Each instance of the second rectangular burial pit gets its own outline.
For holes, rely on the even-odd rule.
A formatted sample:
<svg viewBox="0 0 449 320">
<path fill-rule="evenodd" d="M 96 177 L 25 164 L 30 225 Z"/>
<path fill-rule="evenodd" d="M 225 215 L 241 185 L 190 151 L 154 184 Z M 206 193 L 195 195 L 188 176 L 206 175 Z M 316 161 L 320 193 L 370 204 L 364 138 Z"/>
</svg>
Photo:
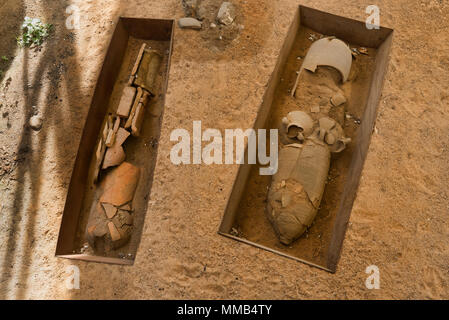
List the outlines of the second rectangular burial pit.
<svg viewBox="0 0 449 320">
<path fill-rule="evenodd" d="M 333 119 L 344 130 L 344 136 L 351 139 L 344 150 L 339 153 L 331 153 L 330 164 L 324 183 L 324 191 L 312 224 L 298 239 L 287 245 L 281 242 L 268 218 L 269 190 L 273 177 L 259 174 L 260 165 L 241 164 L 220 227 L 219 233 L 226 236 L 335 273 L 352 205 L 356 195 L 361 172 L 374 126 L 391 44 L 393 30 L 386 28 L 367 30 L 365 23 L 337 16 L 306 7 L 300 6 L 280 54 L 276 68 L 270 81 L 256 120 L 254 128 L 279 129 L 279 148 L 283 148 L 283 133 L 287 131 L 282 119 L 293 111 L 305 111 L 320 130 L 319 120 L 325 117 Z M 346 60 L 352 61 L 350 71 L 344 73 L 345 64 L 339 57 L 340 71 L 333 67 L 319 64 L 314 72 L 304 69 L 314 57 L 309 57 L 305 64 L 306 57 L 312 45 L 323 39 L 327 41 L 342 40 L 346 51 Z M 324 55 L 333 59 L 338 54 L 337 49 L 331 54 Z M 283 180 L 279 188 L 286 185 Z M 321 57 L 317 61 L 329 59 Z M 347 75 L 347 81 L 343 81 Z"/>
<path fill-rule="evenodd" d="M 91 261 L 124 264 L 133 264 L 140 240 L 153 179 L 164 106 L 171 52 L 173 29 L 173 21 L 141 18 L 130 18 L 120 17 L 109 46 L 99 78 L 85 126 L 73 172 L 62 220 L 56 253 L 60 257 Z"/>
</svg>

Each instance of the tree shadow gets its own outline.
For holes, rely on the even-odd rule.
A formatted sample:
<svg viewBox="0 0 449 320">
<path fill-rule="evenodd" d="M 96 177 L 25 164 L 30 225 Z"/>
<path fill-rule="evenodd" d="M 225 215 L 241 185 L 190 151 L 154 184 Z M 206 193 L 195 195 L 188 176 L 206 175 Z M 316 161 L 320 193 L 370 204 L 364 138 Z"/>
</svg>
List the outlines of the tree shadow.
<svg viewBox="0 0 449 320">
<path fill-rule="evenodd" d="M 5 21 L 0 24 L 0 32 L 1 36 L 0 47 L 0 84 L 4 78 L 14 59 L 14 55 L 17 47 L 17 42 L 16 38 L 20 33 L 21 25 L 24 18 L 24 7 L 22 1 L 5 1 L 5 3 L 0 6 L 0 17 L 5 17 Z M 9 23 L 13 21 L 15 23 Z"/>
<path fill-rule="evenodd" d="M 64 178 L 56 174 L 67 170 L 68 162 L 72 163 L 75 158 L 69 156 L 75 153 L 82 130 L 74 131 L 74 123 L 83 122 L 88 110 L 79 108 L 80 74 L 80 68 L 78 64 L 78 55 L 73 33 L 65 28 L 65 8 L 71 4 L 69 0 L 53 2 L 50 9 L 44 10 L 45 14 L 41 19 L 54 25 L 53 34 L 45 42 L 40 53 L 32 59 L 40 59 L 36 62 L 31 60 L 32 49 L 22 48 L 23 62 L 22 68 L 23 111 L 23 125 L 17 147 L 17 154 L 23 155 L 24 161 L 18 163 L 16 175 L 18 179 L 13 195 L 12 211 L 5 222 L 8 231 L 5 254 L 1 258 L 0 299 L 10 298 L 21 299 L 26 297 L 29 278 L 29 270 L 33 260 L 34 238 L 41 194 L 42 169 L 46 160 L 45 153 L 46 145 L 50 137 L 56 140 L 54 180 L 63 180 Z M 1 32 L 9 37 L 19 34 L 24 15 L 24 2 L 5 5 L 9 8 L 14 5 L 14 18 L 15 26 L 7 27 L 6 31 Z M 32 131 L 28 125 L 28 120 L 33 114 L 32 105 L 37 105 L 40 100 L 39 110 L 44 120 L 44 125 L 39 133 Z M 9 271 L 10 267 L 16 261 L 20 261 L 20 270 L 16 265 L 17 280 L 20 285 L 15 292 L 11 286 L 13 279 Z M 58 98 L 62 93 L 63 89 L 68 91 L 68 102 L 64 103 Z M 14 40 L 9 39 L 1 45 L 12 45 Z M 46 86 L 49 90 L 43 93 L 42 84 L 49 81 Z M 40 98 L 42 93 L 46 95 L 43 104 Z M 75 143 L 67 143 L 67 141 L 75 141 Z M 4 4 L 0 9 L 5 9 Z M 18 247 L 19 242 L 22 247 Z M 33 72 L 29 74 L 32 68 Z"/>
</svg>

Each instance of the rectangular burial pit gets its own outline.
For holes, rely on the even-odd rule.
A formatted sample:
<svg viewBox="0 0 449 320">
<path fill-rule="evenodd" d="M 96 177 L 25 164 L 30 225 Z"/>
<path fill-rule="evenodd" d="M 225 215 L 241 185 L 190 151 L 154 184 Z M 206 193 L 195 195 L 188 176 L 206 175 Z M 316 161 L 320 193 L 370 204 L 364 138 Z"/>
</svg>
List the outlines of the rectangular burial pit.
<svg viewBox="0 0 449 320">
<path fill-rule="evenodd" d="M 346 149 L 339 153 L 332 153 L 327 178 L 324 183 L 324 192 L 315 218 L 311 226 L 295 241 L 288 245 L 281 243 L 268 218 L 267 204 L 269 200 L 268 195 L 272 177 L 259 174 L 260 164 L 244 164 L 240 165 L 219 230 L 219 234 L 314 266 L 335 273 L 346 230 L 375 123 L 378 105 L 389 58 L 393 30 L 386 28 L 367 30 L 365 23 L 319 11 L 311 8 L 300 6 L 288 33 L 256 119 L 254 129 L 280 129 L 279 137 L 282 135 L 282 120 L 289 112 L 298 110 L 307 112 L 314 121 L 326 116 L 335 120 L 343 129 L 346 137 L 351 138 L 351 142 L 347 144 Z M 346 43 L 353 52 L 351 68 L 346 82 L 342 82 L 343 75 L 333 67 L 320 66 L 313 72 L 301 68 L 309 49 L 313 43 L 325 37 L 337 38 Z M 339 91 L 346 97 L 346 102 L 335 107 L 330 100 Z"/>
<path fill-rule="evenodd" d="M 133 264 L 141 236 L 149 195 L 151 188 L 162 119 L 171 53 L 173 33 L 173 20 L 166 20 L 120 17 L 110 42 L 96 87 L 85 125 L 73 171 L 62 219 L 56 252 L 57 257 L 98 262 L 121 264 Z"/>
</svg>

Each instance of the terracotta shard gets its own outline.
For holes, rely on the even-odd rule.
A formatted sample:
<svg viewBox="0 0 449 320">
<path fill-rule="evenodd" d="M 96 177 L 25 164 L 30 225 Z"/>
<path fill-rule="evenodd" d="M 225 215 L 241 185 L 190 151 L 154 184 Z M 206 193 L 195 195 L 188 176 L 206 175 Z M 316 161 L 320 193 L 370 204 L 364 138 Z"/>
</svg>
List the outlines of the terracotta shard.
<svg viewBox="0 0 449 320">
<path fill-rule="evenodd" d="M 140 63 L 142 59 L 143 54 L 147 44 L 143 43 L 140 49 L 134 65 L 131 73 L 131 77 L 134 77 L 139 67 Z"/>
<path fill-rule="evenodd" d="M 131 128 L 133 136 L 138 136 L 140 135 L 141 127 L 142 125 L 145 112 L 145 107 L 150 97 L 150 93 L 143 89 L 143 93 L 139 103 L 132 117 L 131 122 Z"/>
<path fill-rule="evenodd" d="M 104 158 L 106 149 L 106 146 L 102 139 L 99 139 L 99 140 L 95 154 L 95 164 L 93 176 L 94 183 L 96 183 L 98 179 L 99 172 Z"/>
<path fill-rule="evenodd" d="M 133 118 L 138 105 L 142 97 L 144 89 L 143 91 L 142 88 L 138 87 L 137 90 L 136 98 L 135 99 L 128 118 L 125 124 L 125 128 L 127 129 L 131 127 L 132 121 Z"/>
<path fill-rule="evenodd" d="M 120 207 L 119 209 L 128 211 L 132 211 L 132 208 L 130 203 L 126 204 Z"/>
<path fill-rule="evenodd" d="M 120 117 L 117 116 L 115 119 L 115 121 L 113 127 L 113 131 L 116 133 L 118 130 L 120 126 Z"/>
<path fill-rule="evenodd" d="M 320 106 L 315 106 L 311 108 L 311 112 L 314 113 L 318 113 L 322 110 L 320 110 Z"/>
<path fill-rule="evenodd" d="M 108 219 L 112 219 L 115 216 L 117 212 L 117 208 L 114 206 L 108 203 L 102 203 L 103 208 Z"/>
<path fill-rule="evenodd" d="M 119 230 L 121 226 L 127 225 L 132 225 L 133 223 L 133 218 L 131 214 L 127 211 L 123 210 L 118 210 L 118 212 L 116 216 L 114 217 L 113 221 L 115 225 L 116 225 Z"/>
<path fill-rule="evenodd" d="M 105 141 L 107 147 L 112 147 L 113 143 L 114 145 L 115 139 L 115 133 L 112 127 L 111 129 L 109 129 L 106 139 L 106 143 Z"/>
<path fill-rule="evenodd" d="M 130 135 L 130 133 L 126 130 L 120 127 L 117 132 L 116 140 L 114 146 L 121 146 L 126 140 Z"/>
<path fill-rule="evenodd" d="M 128 117 L 136 94 L 136 88 L 135 88 L 131 86 L 126 86 L 123 90 L 121 98 L 119 105 L 117 109 L 117 114 L 119 117 L 126 118 Z"/>
<path fill-rule="evenodd" d="M 145 109 L 143 104 L 141 103 L 139 103 L 135 114 L 133 118 L 131 127 L 133 136 L 139 136 L 140 134 L 141 129 L 143 121 Z"/>
<path fill-rule="evenodd" d="M 103 167 L 101 168 L 105 169 L 112 166 L 116 166 L 120 164 L 125 160 L 126 156 L 122 145 L 130 134 L 128 131 L 120 127 L 116 133 L 116 137 L 114 143 L 112 147 L 108 148 L 104 157 Z"/>
<path fill-rule="evenodd" d="M 100 199 L 100 202 L 104 202 L 109 203 L 115 206 L 121 206 L 133 200 L 134 195 L 138 182 L 140 174 L 140 168 L 137 167 L 127 162 L 123 162 L 120 166 L 116 168 L 107 175 L 104 181 L 104 190 L 103 194 Z"/>
<path fill-rule="evenodd" d="M 340 92 L 338 92 L 333 96 L 331 97 L 331 101 L 332 105 L 336 107 L 339 106 L 347 101 L 344 95 Z"/>
<path fill-rule="evenodd" d="M 162 61 L 162 57 L 157 51 L 145 49 L 143 54 L 142 59 L 135 77 L 134 84 L 143 88 L 149 91 L 154 96 L 156 89 L 156 80 L 158 73 L 159 68 Z"/>
<path fill-rule="evenodd" d="M 304 69 L 314 72 L 318 66 L 330 66 L 335 68 L 341 73 L 343 82 L 347 81 L 352 63 L 352 56 L 351 51 L 347 45 L 342 41 L 338 39 L 323 38 L 314 42 L 311 46 L 304 60 L 302 67 Z"/>
<path fill-rule="evenodd" d="M 107 226 L 108 226 L 109 231 L 112 241 L 117 241 L 121 239 L 121 236 L 119 232 L 113 222 L 108 222 Z"/>
<path fill-rule="evenodd" d="M 102 137 L 103 141 L 106 141 L 109 131 L 110 127 L 109 126 L 108 121 L 105 121 L 102 133 Z"/>
<path fill-rule="evenodd" d="M 103 164 L 102 169 L 106 169 L 112 166 L 116 166 L 121 164 L 126 158 L 126 155 L 122 146 L 116 146 L 118 147 L 114 147 L 108 148 L 105 155 Z"/>
</svg>

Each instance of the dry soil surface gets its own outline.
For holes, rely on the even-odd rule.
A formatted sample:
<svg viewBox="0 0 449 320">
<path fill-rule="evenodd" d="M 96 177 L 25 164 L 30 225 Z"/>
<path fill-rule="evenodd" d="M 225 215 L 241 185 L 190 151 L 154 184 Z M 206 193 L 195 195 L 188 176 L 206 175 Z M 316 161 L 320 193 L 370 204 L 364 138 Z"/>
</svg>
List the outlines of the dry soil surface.
<svg viewBox="0 0 449 320">
<path fill-rule="evenodd" d="M 441 0 L 379 0 L 381 24 L 395 29 L 391 59 L 379 111 L 378 119 L 352 214 L 337 273 L 332 274 L 217 235 L 217 231 L 237 169 L 236 165 L 198 165 L 176 166 L 170 162 L 170 132 L 177 127 L 191 130 L 192 120 L 202 120 L 204 128 L 248 128 L 252 126 L 269 78 L 299 1 L 293 0 L 233 0 L 239 7 L 239 23 L 244 25 L 237 37 L 224 46 L 194 30 L 176 30 L 161 137 L 151 194 L 140 246 L 133 267 L 69 261 L 54 257 L 61 216 L 79 142 L 96 81 L 116 19 L 119 15 L 160 18 L 178 18 L 184 16 L 180 0 L 76 1 L 0 0 L 0 56 L 7 55 L 8 61 L 1 61 L 0 119 L 0 298 L 114 299 L 151 298 L 251 298 L 298 299 L 449 298 L 449 203 L 447 183 L 449 179 L 449 35 L 449 3 Z M 54 24 L 54 33 L 39 51 L 18 48 L 14 43 L 24 16 L 37 17 Z M 303 0 L 301 4 L 363 21 L 367 16 L 364 9 L 372 2 L 363 0 Z M 380 271 L 380 290 L 370 290 L 365 287 L 366 267 L 377 265 Z M 72 4 L 78 6 L 81 14 L 80 29 L 66 29 L 67 7 Z M 38 133 L 27 126 L 34 105 L 44 116 L 43 128 Z M 80 289 L 69 290 L 66 285 L 72 265 L 80 267 Z"/>
</svg>

